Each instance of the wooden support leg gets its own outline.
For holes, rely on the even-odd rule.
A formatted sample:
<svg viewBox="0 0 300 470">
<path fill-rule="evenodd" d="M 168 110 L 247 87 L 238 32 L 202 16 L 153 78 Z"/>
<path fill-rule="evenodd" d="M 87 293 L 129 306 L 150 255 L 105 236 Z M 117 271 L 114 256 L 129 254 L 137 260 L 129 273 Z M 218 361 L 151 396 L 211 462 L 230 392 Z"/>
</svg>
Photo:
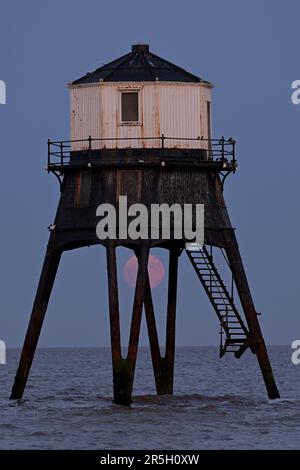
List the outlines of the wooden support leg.
<svg viewBox="0 0 300 470">
<path fill-rule="evenodd" d="M 238 246 L 234 233 L 232 233 L 226 237 L 226 251 L 229 263 L 234 279 L 239 296 L 248 325 L 251 337 L 254 341 L 254 348 L 264 380 L 268 395 L 270 399 L 275 399 L 280 397 L 272 370 L 267 350 L 261 330 L 253 302 L 243 265 Z"/>
<path fill-rule="evenodd" d="M 167 316 L 166 339 L 166 350 L 165 357 L 161 357 L 156 326 L 153 304 L 149 280 L 147 279 L 145 298 L 145 309 L 150 345 L 153 366 L 156 386 L 157 394 L 161 395 L 166 394 L 173 394 L 174 363 L 175 351 L 175 336 L 176 314 L 177 283 L 178 267 L 178 251 L 172 250 L 170 252 L 169 264 L 168 297 Z"/>
<path fill-rule="evenodd" d="M 111 333 L 114 387 L 114 402 L 121 405 L 129 406 L 131 402 L 134 376 L 137 354 L 140 329 L 146 282 L 149 252 L 149 246 L 143 245 L 138 254 L 138 263 L 139 261 L 132 317 L 128 353 L 126 359 L 122 358 L 121 354 L 118 299 L 116 260 L 114 248 L 108 248 L 107 252 L 110 308 Z"/>
<path fill-rule="evenodd" d="M 170 250 L 169 267 L 168 290 L 167 322 L 166 331 L 166 348 L 165 357 L 163 363 L 163 377 L 164 377 L 161 389 L 161 393 L 166 394 L 173 394 L 174 365 L 175 353 L 175 338 L 176 316 L 177 285 L 178 271 L 178 257 L 179 255 L 177 250 Z"/>
<path fill-rule="evenodd" d="M 121 351 L 120 323 L 119 316 L 118 282 L 117 277 L 116 250 L 115 246 L 110 246 L 106 248 L 107 256 L 108 287 L 109 299 L 109 313 L 110 319 L 111 341 L 111 347 L 113 370 L 113 383 L 114 401 L 121 404 L 124 400 L 123 396 L 124 392 L 122 388 L 122 380 L 120 380 L 120 376 L 122 376 L 121 369 L 122 360 Z"/>
<path fill-rule="evenodd" d="M 147 281 L 146 285 L 144 305 L 148 331 L 150 346 L 152 362 L 154 374 L 157 393 L 158 395 L 163 394 L 163 388 L 162 383 L 163 379 L 162 374 L 162 363 L 163 359 L 161 356 L 157 330 L 155 316 L 149 279 L 147 276 Z"/>
<path fill-rule="evenodd" d="M 57 271 L 62 251 L 55 249 L 48 249 L 45 258 L 35 299 L 31 316 L 24 343 L 18 369 L 16 375 L 10 398 L 13 399 L 17 399 L 22 398 L 30 370 L 37 345 L 46 311 Z"/>
</svg>

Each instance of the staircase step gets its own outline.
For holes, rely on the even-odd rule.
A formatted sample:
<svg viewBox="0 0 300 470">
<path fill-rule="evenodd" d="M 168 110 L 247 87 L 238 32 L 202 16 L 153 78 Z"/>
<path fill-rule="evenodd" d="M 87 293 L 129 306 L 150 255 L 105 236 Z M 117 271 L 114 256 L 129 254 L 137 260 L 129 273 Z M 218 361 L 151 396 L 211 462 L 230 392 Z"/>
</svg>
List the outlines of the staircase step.
<svg viewBox="0 0 300 470">
<path fill-rule="evenodd" d="M 225 321 L 230 323 L 234 323 L 236 322 L 240 324 L 240 322 L 238 318 L 234 315 L 235 316 L 231 316 L 221 315 L 222 321 Z"/>
<path fill-rule="evenodd" d="M 241 326 L 235 327 L 234 327 L 230 324 L 223 322 L 221 326 L 223 327 L 223 326 L 227 328 L 228 330 L 232 331 L 234 330 L 235 332 L 238 331 L 242 334 L 240 335 L 244 335 L 244 331 L 242 327 Z"/>
<path fill-rule="evenodd" d="M 223 292 L 214 290 L 210 290 L 211 295 L 216 296 L 214 295 L 219 294 L 221 295 L 225 298 L 227 298 L 226 294 Z"/>
<path fill-rule="evenodd" d="M 231 332 L 228 334 L 232 337 L 235 336 L 239 336 L 238 337 L 239 340 L 240 338 L 243 333 L 243 331 L 239 331 L 241 332 Z M 237 338 L 231 338 L 235 340 Z"/>
<path fill-rule="evenodd" d="M 240 335 L 240 337 L 244 336 L 245 334 L 244 330 L 240 327 L 234 328 L 229 325 L 226 325 L 225 323 L 224 327 L 226 327 L 229 332 L 230 335 Z M 223 328 L 223 325 L 222 326 Z"/>
<path fill-rule="evenodd" d="M 236 317 L 236 315 L 233 315 L 231 314 L 235 312 L 231 309 L 226 309 L 222 308 L 224 309 L 219 309 L 219 312 L 228 312 L 228 316 L 227 314 L 226 316 L 230 317 L 228 318 L 233 317 L 231 318 Z M 222 306 L 221 304 L 220 306 Z"/>
<path fill-rule="evenodd" d="M 231 330 L 240 330 L 241 332 L 244 331 L 241 327 L 233 327 L 229 324 L 227 324 L 227 328 Z"/>
<path fill-rule="evenodd" d="M 246 340 L 248 338 L 244 337 L 246 338 L 238 338 L 230 339 L 226 339 L 227 343 L 232 345 L 233 344 L 243 344 Z"/>
<path fill-rule="evenodd" d="M 222 289 L 222 290 L 225 294 L 229 296 L 229 293 L 225 291 L 224 290 L 220 284 L 216 279 L 212 278 L 203 279 L 204 283 L 209 285 L 213 288 L 218 289 Z"/>
<path fill-rule="evenodd" d="M 213 274 L 214 274 L 210 267 L 209 266 L 209 265 L 202 263 L 204 264 L 199 263 L 195 263 L 196 266 L 199 271 L 209 271 Z"/>
</svg>

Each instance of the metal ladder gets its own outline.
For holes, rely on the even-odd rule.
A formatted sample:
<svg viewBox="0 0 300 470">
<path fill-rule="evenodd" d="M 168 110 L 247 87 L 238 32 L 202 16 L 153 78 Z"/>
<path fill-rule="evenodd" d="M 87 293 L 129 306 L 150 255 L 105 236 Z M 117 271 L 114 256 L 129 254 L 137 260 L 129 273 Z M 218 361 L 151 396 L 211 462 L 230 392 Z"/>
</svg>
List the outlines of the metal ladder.
<svg viewBox="0 0 300 470">
<path fill-rule="evenodd" d="M 186 249 L 187 254 L 193 266 L 196 273 L 199 278 L 220 321 L 220 358 L 227 352 L 233 352 L 238 359 L 250 345 L 249 336 L 249 332 L 242 319 L 234 303 L 233 298 L 229 293 L 213 261 L 212 253 L 210 254 L 205 246 L 198 248 L 190 247 Z"/>
</svg>

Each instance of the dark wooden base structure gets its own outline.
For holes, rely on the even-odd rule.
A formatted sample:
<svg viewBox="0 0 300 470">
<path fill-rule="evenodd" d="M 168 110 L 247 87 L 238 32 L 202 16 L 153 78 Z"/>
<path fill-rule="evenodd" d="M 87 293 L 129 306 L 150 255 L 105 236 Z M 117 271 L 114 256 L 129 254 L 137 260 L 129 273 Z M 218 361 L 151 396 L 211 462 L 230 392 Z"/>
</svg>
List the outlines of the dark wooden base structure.
<svg viewBox="0 0 300 470">
<path fill-rule="evenodd" d="M 117 161 L 106 163 L 101 159 L 101 168 L 93 165 L 72 171 L 72 166 L 64 174 L 61 199 L 55 221 L 51 229 L 50 238 L 16 377 L 11 394 L 11 399 L 18 399 L 23 396 L 61 256 L 63 251 L 100 243 L 95 232 L 96 220 L 96 207 L 102 202 L 116 203 L 116 195 L 126 194 L 134 201 L 145 201 L 149 204 L 157 200 L 170 204 L 179 200 L 181 204 L 195 201 L 205 203 L 205 245 L 221 248 L 225 252 L 244 314 L 245 325 L 241 319 L 209 255 L 205 255 L 207 266 L 201 274 L 201 261 L 197 261 L 197 252 L 194 256 L 194 266 L 216 312 L 226 335 L 226 343 L 221 355 L 234 346 L 235 355 L 239 358 L 248 347 L 257 357 L 269 398 L 274 399 L 279 397 L 268 354 L 246 277 L 234 231 L 231 225 L 223 197 L 223 188 L 219 174 L 224 165 L 219 168 L 216 161 L 211 168 L 206 160 L 203 167 L 199 159 L 190 160 L 183 158 L 168 162 L 165 151 L 163 157 L 165 164 L 163 170 L 159 160 L 146 168 L 134 157 L 127 169 Z M 106 247 L 113 375 L 114 402 L 121 405 L 131 405 L 132 393 L 143 307 L 146 316 L 157 394 L 173 394 L 177 281 L 178 260 L 187 240 L 139 240 L 134 242 L 115 240 L 100 242 Z M 121 348 L 116 250 L 118 246 L 127 246 L 134 251 L 138 259 L 138 271 L 132 313 L 132 317 L 127 357 L 122 357 Z M 147 267 L 149 252 L 152 247 L 161 247 L 169 250 L 169 272 L 165 356 L 161 356 Z M 134 194 L 130 185 L 126 187 L 127 181 L 137 181 Z M 213 289 L 208 281 L 214 276 L 217 288 Z M 225 306 L 225 314 L 221 313 L 220 298 Z M 237 324 L 238 333 L 234 333 L 233 323 Z"/>
<path fill-rule="evenodd" d="M 145 306 L 146 315 L 156 387 L 158 394 L 173 394 L 173 381 L 175 341 L 176 296 L 177 284 L 178 253 L 174 250 L 170 250 L 169 279 L 169 286 L 167 316 L 166 351 L 166 356 L 161 358 L 153 306 L 150 286 L 147 269 L 149 250 L 149 246 L 143 244 L 137 254 L 139 265 L 135 293 L 127 358 L 122 358 L 121 349 L 118 292 L 116 261 L 116 249 L 113 245 L 107 248 L 107 261 L 109 292 L 109 300 L 111 335 L 111 344 L 113 368 L 114 401 L 120 404 L 127 405 L 131 403 L 132 390 L 138 346 L 139 335 L 143 305 Z"/>
</svg>

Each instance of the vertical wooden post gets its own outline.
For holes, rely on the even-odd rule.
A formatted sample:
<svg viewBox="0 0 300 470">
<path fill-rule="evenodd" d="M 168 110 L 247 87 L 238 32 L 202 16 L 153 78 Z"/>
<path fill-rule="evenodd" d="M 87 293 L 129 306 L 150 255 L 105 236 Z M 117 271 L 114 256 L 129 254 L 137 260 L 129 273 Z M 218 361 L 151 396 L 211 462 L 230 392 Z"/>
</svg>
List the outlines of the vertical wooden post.
<svg viewBox="0 0 300 470">
<path fill-rule="evenodd" d="M 149 281 L 149 277 L 147 275 L 147 281 L 146 286 L 144 303 L 147 326 L 149 339 L 151 355 L 153 368 L 157 394 L 162 394 L 162 388 L 161 384 L 162 380 L 161 374 L 162 370 L 162 358 L 160 353 L 160 349 L 158 337 L 155 317 L 153 304 L 151 290 Z"/>
<path fill-rule="evenodd" d="M 119 310 L 118 288 L 116 254 L 116 246 L 109 246 L 106 248 L 107 258 L 108 288 L 109 298 L 109 313 L 110 321 L 111 343 L 111 347 L 113 370 L 113 389 L 115 402 L 122 402 L 122 388 L 120 382 L 120 366 L 122 362 L 120 329 Z"/>
<path fill-rule="evenodd" d="M 136 283 L 134 300 L 132 318 L 129 341 L 127 360 L 130 364 L 131 374 L 131 379 L 128 385 L 128 394 L 131 398 L 133 381 L 136 363 L 137 353 L 141 322 L 145 293 L 145 291 L 148 274 L 149 244 L 142 244 L 138 253 L 138 270 Z"/>
<path fill-rule="evenodd" d="M 225 249 L 227 254 L 228 260 L 235 282 L 238 293 L 248 325 L 251 337 L 254 341 L 254 349 L 258 359 L 259 364 L 263 377 L 268 394 L 270 399 L 275 399 L 280 397 L 276 384 L 268 354 L 257 316 L 243 265 L 238 246 L 234 233 L 231 230 L 231 234 L 226 236 L 226 245 Z"/>
<path fill-rule="evenodd" d="M 175 340 L 176 318 L 177 285 L 178 275 L 178 259 L 179 255 L 178 250 L 171 248 L 169 258 L 169 267 L 168 290 L 167 322 L 166 331 L 166 350 L 164 364 L 164 385 L 162 389 L 162 393 L 169 394 L 173 394 L 174 367 L 175 351 Z"/>
<path fill-rule="evenodd" d="M 137 354 L 142 312 L 143 307 L 146 283 L 149 252 L 149 245 L 142 245 L 138 254 L 138 269 L 135 292 L 130 335 L 127 358 L 122 358 L 121 353 L 121 346 L 120 331 L 117 274 L 115 247 L 107 247 L 107 262 L 108 274 L 111 335 L 113 370 L 114 392 L 114 402 L 121 405 L 129 406 L 131 402 L 134 376 Z"/>
<path fill-rule="evenodd" d="M 24 343 L 18 369 L 16 375 L 10 398 L 13 399 L 17 399 L 22 398 L 30 370 L 40 334 L 49 300 L 60 260 L 62 251 L 58 249 L 53 249 L 51 248 L 47 250 L 40 278 L 31 316 Z"/>
<path fill-rule="evenodd" d="M 145 309 L 150 345 L 153 366 L 157 393 L 160 395 L 173 393 L 175 346 L 176 305 L 177 293 L 178 258 L 179 254 L 178 251 L 171 248 L 169 258 L 168 299 L 166 333 L 166 348 L 165 357 L 161 357 L 158 338 L 153 305 L 149 280 L 147 279 L 145 298 Z"/>
</svg>

